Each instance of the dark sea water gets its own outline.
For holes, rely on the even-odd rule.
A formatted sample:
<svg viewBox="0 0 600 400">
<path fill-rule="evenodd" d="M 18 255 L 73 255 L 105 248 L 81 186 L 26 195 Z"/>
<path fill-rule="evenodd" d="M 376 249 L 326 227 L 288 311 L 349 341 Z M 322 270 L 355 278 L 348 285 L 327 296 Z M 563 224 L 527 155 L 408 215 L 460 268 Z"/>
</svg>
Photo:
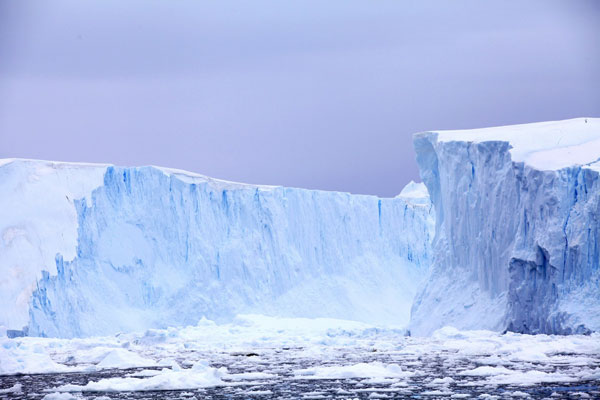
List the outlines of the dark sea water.
<svg viewBox="0 0 600 400">
<path fill-rule="evenodd" d="M 367 379 L 350 378 L 346 379 L 300 379 L 285 371 L 312 366 L 316 363 L 292 363 L 277 365 L 259 365 L 260 371 L 280 371 L 275 379 L 269 379 L 262 383 L 254 381 L 247 384 L 243 382 L 228 382 L 225 378 L 225 386 L 220 386 L 190 390 L 143 391 L 132 392 L 96 392 L 70 393 L 76 398 L 97 399 L 187 399 L 334 399 L 370 399 L 379 398 L 402 399 L 473 398 L 492 399 L 524 398 L 535 399 L 581 399 L 585 398 L 600 399 L 600 382 L 595 380 L 586 380 L 577 382 L 554 384 L 547 383 L 528 386 L 508 385 L 488 385 L 482 382 L 480 378 L 451 375 L 458 367 L 454 365 L 451 372 L 444 367 L 444 357 L 434 360 L 424 360 L 419 369 L 429 373 L 405 379 L 402 386 L 385 383 L 371 382 Z M 138 368 L 122 370 L 115 369 L 89 373 L 41 374 L 0 376 L 0 388 L 10 388 L 17 384 L 21 384 L 21 393 L 0 393 L 0 399 L 40 399 L 49 394 L 48 390 L 67 384 L 85 385 L 89 382 L 114 377 L 124 377 L 142 370 Z M 427 384 L 435 377 L 440 378 L 449 376 L 456 381 L 447 385 L 435 386 Z M 225 366 L 233 373 L 249 372 L 244 362 L 240 362 Z M 378 357 L 368 357 L 369 362 Z M 223 365 L 215 363 L 215 368 Z"/>
</svg>

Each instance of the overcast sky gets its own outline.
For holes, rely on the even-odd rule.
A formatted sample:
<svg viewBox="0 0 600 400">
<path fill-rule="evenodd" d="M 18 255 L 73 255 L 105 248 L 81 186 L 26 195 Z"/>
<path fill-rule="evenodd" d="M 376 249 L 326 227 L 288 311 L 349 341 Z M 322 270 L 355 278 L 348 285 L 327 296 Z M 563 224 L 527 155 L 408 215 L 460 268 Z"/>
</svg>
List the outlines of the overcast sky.
<svg viewBox="0 0 600 400">
<path fill-rule="evenodd" d="M 158 165 L 185 169 L 228 180 L 394 196 L 410 179 L 419 180 L 412 144 L 412 133 L 425 130 L 470 128 L 600 115 L 600 2 L 596 1 L 242 1 L 124 1 L 120 0 L 0 1 L 0 156 L 113 163 L 120 165 Z"/>
</svg>

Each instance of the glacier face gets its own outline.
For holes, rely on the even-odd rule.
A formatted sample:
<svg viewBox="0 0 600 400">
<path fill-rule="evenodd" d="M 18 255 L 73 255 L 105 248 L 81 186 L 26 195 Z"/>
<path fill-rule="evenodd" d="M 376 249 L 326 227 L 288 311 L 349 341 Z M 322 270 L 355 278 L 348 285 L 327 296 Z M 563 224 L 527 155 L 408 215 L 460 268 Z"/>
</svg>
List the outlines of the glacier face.
<svg viewBox="0 0 600 400">
<path fill-rule="evenodd" d="M 384 324 L 409 324 L 413 334 L 426 335 L 447 324 L 463 329 L 509 330 L 532 333 L 578 333 L 600 329 L 600 118 L 563 121 L 466 131 L 427 132 L 415 135 L 416 158 L 430 197 L 422 184 L 410 183 L 397 198 L 388 199 L 343 193 L 229 183 L 186 172 L 155 167 L 134 168 L 25 160 L 0 160 L 0 328 L 20 329 L 27 325 L 32 335 L 74 337 L 193 324 L 204 316 L 222 322 L 241 312 L 291 317 L 329 317 Z"/>
<path fill-rule="evenodd" d="M 223 322 L 239 312 L 304 317 L 331 317 L 377 323 L 407 324 L 413 297 L 429 266 L 430 242 L 433 235 L 433 212 L 424 187 L 413 184 L 396 198 L 382 199 L 371 196 L 278 187 L 257 186 L 229 183 L 183 172 L 152 167 L 128 168 L 102 166 L 102 182 L 88 194 L 71 202 L 76 221 L 68 219 L 69 229 L 76 229 L 76 248 L 55 246 L 54 242 L 34 244 L 49 253 L 54 251 L 52 265 L 36 264 L 31 270 L 43 275 L 20 289 L 29 295 L 29 334 L 59 337 L 78 337 L 197 323 L 203 317 Z M 68 228 L 37 217 L 38 224 L 50 224 L 56 237 Z"/>
<path fill-rule="evenodd" d="M 433 243 L 433 262 L 430 276 L 416 297 L 411 316 L 411 332 L 424 336 L 445 324 L 464 329 L 508 330 L 531 333 L 580 333 L 600 329 L 600 119 L 582 119 L 469 131 L 428 132 L 415 135 L 414 143 L 421 175 L 429 191 L 436 213 L 436 231 Z"/>
<path fill-rule="evenodd" d="M 77 214 L 74 204 L 75 200 L 91 195 L 92 190 L 102 184 L 106 166 L 97 165 L 12 159 L 0 160 L 0 253 L 0 325 L 19 330 L 28 324 L 28 313 L 30 298 L 42 270 L 47 270 L 52 276 L 56 274 L 55 257 L 58 252 L 70 260 L 76 256 L 77 236 Z"/>
</svg>

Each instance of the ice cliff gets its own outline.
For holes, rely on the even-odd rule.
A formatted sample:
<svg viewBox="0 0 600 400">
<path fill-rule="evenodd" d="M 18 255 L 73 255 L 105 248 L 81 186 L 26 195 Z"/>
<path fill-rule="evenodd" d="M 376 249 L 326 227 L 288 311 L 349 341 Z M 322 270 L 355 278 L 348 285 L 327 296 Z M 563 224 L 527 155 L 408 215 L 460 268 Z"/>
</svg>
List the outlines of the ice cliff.
<svg viewBox="0 0 600 400">
<path fill-rule="evenodd" d="M 411 319 L 411 332 L 423 336 L 446 324 L 463 329 L 506 330 L 531 333 L 583 333 L 600 328 L 600 119 L 581 119 L 464 131 L 426 132 L 415 136 L 414 143 L 421 175 L 429 191 L 436 212 L 436 231 L 433 243 L 433 263 L 429 277 L 414 301 Z"/>
<path fill-rule="evenodd" d="M 461 329 L 507 330 L 530 333 L 586 333 L 600 328 L 600 119 L 582 119 L 462 131 L 427 132 L 415 135 L 414 143 L 423 184 L 410 183 L 397 198 L 381 199 L 373 196 L 231 183 L 186 172 L 156 167 L 125 168 L 112 166 L 9 159 L 0 162 L 0 328 L 19 329 L 27 327 L 32 335 L 77 337 L 197 323 L 203 317 L 224 322 L 239 312 L 291 317 L 329 317 L 384 324 L 410 324 L 411 333 L 422 336 L 448 324 Z"/>
<path fill-rule="evenodd" d="M 76 337 L 196 323 L 203 317 L 223 321 L 240 312 L 303 317 L 332 317 L 378 323 L 408 324 L 411 301 L 430 264 L 430 241 L 433 234 L 432 208 L 423 185 L 412 184 L 396 198 L 382 199 L 371 196 L 278 187 L 255 186 L 219 181 L 191 173 L 155 167 L 125 168 L 112 166 L 60 163 L 26 160 L 4 160 L 0 165 L 0 235 L 0 324 L 14 330 L 27 326 L 31 335 Z"/>
</svg>

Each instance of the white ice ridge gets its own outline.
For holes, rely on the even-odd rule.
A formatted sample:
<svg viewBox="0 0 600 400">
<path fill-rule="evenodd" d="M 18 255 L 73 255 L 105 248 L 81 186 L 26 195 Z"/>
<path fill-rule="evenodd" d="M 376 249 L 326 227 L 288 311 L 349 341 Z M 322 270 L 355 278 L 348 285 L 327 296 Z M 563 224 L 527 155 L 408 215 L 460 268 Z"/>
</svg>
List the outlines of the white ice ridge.
<svg viewBox="0 0 600 400">
<path fill-rule="evenodd" d="M 433 246 L 433 263 L 430 277 L 415 299 L 411 319 L 411 332 L 424 335 L 447 324 L 463 329 L 509 330 L 532 333 L 583 333 L 600 328 L 600 118 L 580 118 L 570 120 L 464 131 L 427 132 L 415 135 L 414 143 L 422 179 L 427 187 L 436 212 L 436 230 Z"/>
<path fill-rule="evenodd" d="M 247 185 L 216 180 L 188 172 L 155 167 L 124 168 L 107 165 L 73 164 L 26 160 L 0 161 L 0 184 L 4 194 L 0 201 L 0 302 L 0 325 L 13 329 L 29 328 L 29 334 L 67 337 L 109 334 L 125 331 L 191 324 L 203 316 L 222 321 L 241 311 L 287 316 L 332 317 L 390 324 L 408 324 L 411 302 L 429 266 L 430 241 L 433 234 L 432 208 L 426 195 L 383 199 L 372 196 L 268 186 Z"/>
<path fill-rule="evenodd" d="M 571 166 L 581 166 L 593 168 L 600 172 L 600 118 L 578 118 L 568 120 L 544 122 L 516 125 L 467 130 L 437 131 L 439 142 L 464 141 L 477 143 L 493 141 L 501 141 L 510 143 L 510 150 L 512 161 L 517 162 L 523 162 L 538 170 L 557 170 Z"/>
</svg>

